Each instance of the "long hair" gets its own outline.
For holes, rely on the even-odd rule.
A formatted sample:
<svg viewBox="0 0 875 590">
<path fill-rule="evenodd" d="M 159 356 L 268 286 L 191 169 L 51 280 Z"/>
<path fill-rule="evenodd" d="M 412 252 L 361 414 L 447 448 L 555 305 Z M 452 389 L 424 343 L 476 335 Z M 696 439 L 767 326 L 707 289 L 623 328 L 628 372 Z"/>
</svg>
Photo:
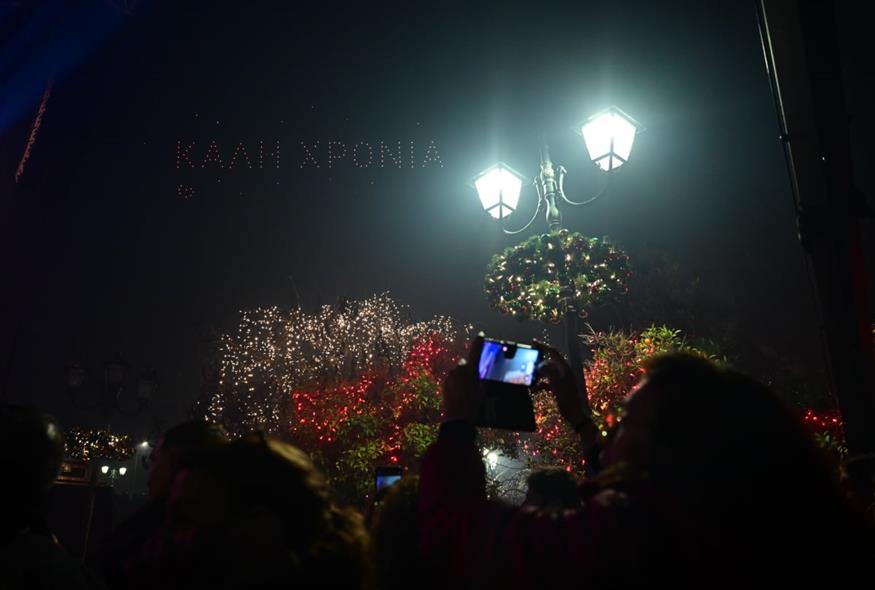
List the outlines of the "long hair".
<svg viewBox="0 0 875 590">
<path fill-rule="evenodd" d="M 306 454 L 292 445 L 259 435 L 253 435 L 194 458 L 185 467 L 190 470 L 206 472 L 218 481 L 226 491 L 231 511 L 242 512 L 256 508 L 267 509 L 276 516 L 282 526 L 290 576 L 298 586 L 311 588 L 360 588 L 369 586 L 370 574 L 367 560 L 368 540 L 361 516 L 351 509 L 339 507 L 332 502 L 323 477 Z"/>
<path fill-rule="evenodd" d="M 817 556 L 818 566 L 850 559 L 862 541 L 871 548 L 871 534 L 841 492 L 836 468 L 831 468 L 798 417 L 763 384 L 732 369 L 719 367 L 706 359 L 686 354 L 671 354 L 654 358 L 647 366 L 646 393 L 655 396 L 656 411 L 651 426 L 652 453 L 649 468 L 652 481 L 681 501 L 693 519 L 705 551 L 710 543 L 715 548 L 714 555 L 720 552 L 738 555 L 740 567 L 763 568 Z"/>
</svg>

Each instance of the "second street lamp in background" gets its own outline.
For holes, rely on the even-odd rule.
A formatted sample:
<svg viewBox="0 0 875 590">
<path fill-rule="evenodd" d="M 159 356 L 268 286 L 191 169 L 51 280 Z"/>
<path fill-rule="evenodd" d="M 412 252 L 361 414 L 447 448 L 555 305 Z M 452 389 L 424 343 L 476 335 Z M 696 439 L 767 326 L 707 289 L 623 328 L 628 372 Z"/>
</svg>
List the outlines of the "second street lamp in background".
<svg viewBox="0 0 875 590">
<path fill-rule="evenodd" d="M 540 171 L 533 181 L 539 201 L 530 219 L 519 229 L 508 229 L 504 221 L 517 210 L 525 180 L 524 176 L 503 162 L 496 163 L 474 178 L 474 185 L 483 208 L 492 217 L 499 221 L 503 232 L 509 235 L 519 234 L 531 227 L 540 212 L 544 211 L 550 232 L 558 232 L 563 228 L 559 205 L 580 206 L 592 203 L 607 192 L 616 170 L 628 162 L 639 125 L 631 117 L 617 107 L 612 107 L 583 121 L 575 129 L 581 136 L 591 162 L 607 175 L 603 188 L 587 199 L 580 201 L 569 199 L 564 192 L 565 167 L 553 165 L 548 144 L 544 142 L 540 149 Z M 578 310 L 574 303 L 574 284 L 560 284 L 561 310 L 565 320 L 566 346 L 568 357 L 585 402 L 586 393 L 577 323 Z"/>
</svg>

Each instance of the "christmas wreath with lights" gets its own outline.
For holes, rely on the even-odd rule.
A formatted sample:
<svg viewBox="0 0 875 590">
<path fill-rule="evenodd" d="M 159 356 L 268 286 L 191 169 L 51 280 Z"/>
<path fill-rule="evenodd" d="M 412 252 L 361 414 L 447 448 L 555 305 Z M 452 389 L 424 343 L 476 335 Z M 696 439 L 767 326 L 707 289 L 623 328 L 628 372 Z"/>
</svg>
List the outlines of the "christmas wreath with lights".
<svg viewBox="0 0 875 590">
<path fill-rule="evenodd" d="M 563 316 L 562 298 L 568 296 L 573 306 L 583 318 L 591 308 L 607 302 L 627 292 L 630 273 L 628 256 L 607 239 L 591 238 L 564 229 L 557 232 L 534 236 L 494 256 L 487 269 L 485 280 L 485 289 L 490 306 L 521 320 L 532 319 L 553 323 L 559 323 Z"/>
</svg>

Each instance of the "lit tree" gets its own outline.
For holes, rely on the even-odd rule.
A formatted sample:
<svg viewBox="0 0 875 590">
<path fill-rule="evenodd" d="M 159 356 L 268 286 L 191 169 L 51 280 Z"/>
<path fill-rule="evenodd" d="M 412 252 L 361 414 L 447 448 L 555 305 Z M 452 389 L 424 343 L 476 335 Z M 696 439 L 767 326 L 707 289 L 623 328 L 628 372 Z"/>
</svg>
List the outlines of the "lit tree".
<svg viewBox="0 0 875 590">
<path fill-rule="evenodd" d="M 66 431 L 64 436 L 65 450 L 65 456 L 70 459 L 86 462 L 99 459 L 115 461 L 121 461 L 129 459 L 135 451 L 129 435 L 113 433 L 105 429 L 89 429 L 78 427 L 72 427 Z"/>
<path fill-rule="evenodd" d="M 196 413 L 208 420 L 222 424 L 235 436 L 258 430 L 289 440 L 309 453 L 328 476 L 335 490 L 346 498 L 358 498 L 369 489 L 374 466 L 390 464 L 411 468 L 435 437 L 440 419 L 440 385 L 446 372 L 463 353 L 470 329 L 445 316 L 415 323 L 408 309 L 399 305 L 385 293 L 362 300 L 324 306 L 312 314 L 299 309 L 264 308 L 242 312 L 236 332 L 218 337 L 216 368 L 204 395 L 196 405 Z"/>
<path fill-rule="evenodd" d="M 284 309 L 273 307 L 242 311 L 236 331 L 218 337 L 214 374 L 209 376 L 206 392 L 196 406 L 196 412 L 211 421 L 222 423 L 230 432 L 238 434 L 259 430 L 274 434 L 285 433 L 291 420 L 290 396 L 293 391 L 310 388 L 324 388 L 356 380 L 371 373 L 393 376 L 400 372 L 414 345 L 435 335 L 451 343 L 467 330 L 448 317 L 436 317 L 427 321 L 413 322 L 408 309 L 399 305 L 385 293 L 362 300 L 322 306 L 316 313 L 309 313 L 299 308 Z"/>
<path fill-rule="evenodd" d="M 393 375 L 384 370 L 372 371 L 353 381 L 345 381 L 337 385 L 294 391 L 291 395 L 294 418 L 289 425 L 289 439 L 309 452 L 328 477 L 336 493 L 350 501 L 366 495 L 372 486 L 374 467 L 381 465 L 402 466 L 408 471 L 417 469 L 419 458 L 436 438 L 441 416 L 440 390 L 443 377 L 458 357 L 462 349 L 433 332 L 429 337 L 416 341 L 402 364 L 401 372 Z"/>
</svg>

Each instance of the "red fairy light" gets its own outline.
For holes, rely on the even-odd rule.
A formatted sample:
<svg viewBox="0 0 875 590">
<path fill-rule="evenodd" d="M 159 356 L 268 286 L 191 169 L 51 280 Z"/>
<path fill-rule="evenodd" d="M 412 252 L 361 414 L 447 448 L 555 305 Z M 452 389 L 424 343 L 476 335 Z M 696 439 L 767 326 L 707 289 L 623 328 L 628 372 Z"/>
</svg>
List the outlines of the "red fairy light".
<svg viewBox="0 0 875 590">
<path fill-rule="evenodd" d="M 809 407 L 803 416 L 803 422 L 816 432 L 827 432 L 840 439 L 843 438 L 843 433 L 841 417 L 838 411 L 833 410 L 819 413 Z"/>
</svg>

